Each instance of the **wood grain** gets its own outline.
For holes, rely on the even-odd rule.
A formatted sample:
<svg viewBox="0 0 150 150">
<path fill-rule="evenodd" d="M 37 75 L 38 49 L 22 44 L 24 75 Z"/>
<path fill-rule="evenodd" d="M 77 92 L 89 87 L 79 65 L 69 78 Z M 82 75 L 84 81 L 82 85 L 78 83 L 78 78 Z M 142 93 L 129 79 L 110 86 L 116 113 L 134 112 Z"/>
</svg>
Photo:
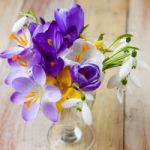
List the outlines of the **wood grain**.
<svg viewBox="0 0 150 150">
<path fill-rule="evenodd" d="M 105 83 L 97 92 L 97 99 L 93 109 L 94 119 L 93 127 L 96 135 L 96 141 L 92 150 L 150 150 L 150 113 L 149 108 L 150 104 L 149 97 L 150 79 L 148 81 L 150 74 L 140 70 L 136 72 L 141 78 L 144 85 L 142 89 L 133 88 L 134 95 L 127 94 L 127 99 L 125 102 L 125 106 L 119 104 L 116 98 L 115 90 L 107 90 Z M 143 59 L 150 63 L 149 55 L 150 31 L 149 27 L 150 25 L 150 9 L 149 11 L 150 4 L 149 0 L 103 0 L 99 1 L 95 0 L 76 0 L 76 2 L 81 4 L 85 10 L 86 24 L 91 24 L 87 30 L 87 35 L 97 36 L 101 33 L 107 33 L 107 37 L 111 38 L 119 34 L 125 33 L 127 31 L 136 35 L 134 43 L 141 48 Z M 0 97 L 1 101 L 0 106 L 0 150 L 47 150 L 47 141 L 46 134 L 51 124 L 40 112 L 38 116 L 33 122 L 26 123 L 21 119 L 20 106 L 16 106 L 16 107 L 9 102 L 9 97 L 12 90 L 10 88 L 3 85 L 3 79 L 10 70 L 5 61 L 0 60 L 0 67 L 1 71 L 0 78 Z M 1 18 L 0 29 L 0 51 L 6 49 L 9 44 L 8 35 L 11 29 L 12 25 L 18 17 L 17 12 L 28 9 L 32 9 L 38 16 L 42 16 L 48 20 L 53 19 L 53 12 L 56 7 L 68 7 L 75 2 L 72 0 L 18 0 L 0 0 L 0 14 Z M 112 72 L 107 72 L 104 83 L 114 73 Z M 123 108 L 125 108 L 126 117 L 124 122 L 124 112 Z"/>
<path fill-rule="evenodd" d="M 125 138 L 125 150 L 150 150 L 150 97 L 150 79 L 149 81 L 150 72 L 148 72 L 140 68 L 136 71 L 136 75 L 140 78 L 142 84 L 142 88 L 135 88 L 131 83 L 130 86 L 132 87 L 133 93 L 132 95 L 127 94 L 126 104 L 125 109 L 126 107 Z M 128 32 L 129 32 L 135 35 L 134 42 L 134 44 L 139 46 L 141 55 L 140 59 L 142 59 L 148 63 L 149 65 L 150 63 L 149 55 L 150 43 L 150 11 L 150 1 L 148 0 L 131 0 L 129 6 Z"/>
<path fill-rule="evenodd" d="M 110 90 L 106 88 L 106 84 L 104 84 L 97 92 L 97 98 L 93 109 L 94 117 L 94 128 L 96 135 L 96 141 L 93 150 L 122 150 L 123 148 L 123 107 L 122 105 L 118 103 L 115 92 L 117 91 L 111 90 Z M 85 11 L 86 21 L 87 24 L 90 24 L 88 31 L 89 35 L 96 36 L 94 35 L 98 36 L 101 33 L 107 33 L 107 35 L 111 37 L 111 38 L 115 36 L 126 32 L 126 22 L 127 8 L 127 4 L 125 0 L 103 0 L 99 1 L 95 0 L 90 1 L 86 0 L 78 0 L 78 1 L 83 7 Z M 111 74 L 109 71 L 108 76 L 106 75 L 104 82 L 106 82 L 108 78 L 112 75 L 112 71 Z"/>
</svg>

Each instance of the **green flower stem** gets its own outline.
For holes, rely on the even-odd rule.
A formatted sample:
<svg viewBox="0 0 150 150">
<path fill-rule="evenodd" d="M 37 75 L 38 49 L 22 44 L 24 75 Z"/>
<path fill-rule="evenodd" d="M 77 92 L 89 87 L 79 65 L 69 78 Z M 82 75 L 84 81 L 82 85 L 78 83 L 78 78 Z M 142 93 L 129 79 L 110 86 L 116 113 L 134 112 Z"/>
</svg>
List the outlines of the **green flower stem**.
<svg viewBox="0 0 150 150">
<path fill-rule="evenodd" d="M 114 40 L 108 47 L 107 49 L 109 49 L 115 44 L 122 39 L 124 38 L 128 39 L 126 38 L 130 38 L 134 35 L 130 34 L 125 34 L 121 35 Z"/>
</svg>

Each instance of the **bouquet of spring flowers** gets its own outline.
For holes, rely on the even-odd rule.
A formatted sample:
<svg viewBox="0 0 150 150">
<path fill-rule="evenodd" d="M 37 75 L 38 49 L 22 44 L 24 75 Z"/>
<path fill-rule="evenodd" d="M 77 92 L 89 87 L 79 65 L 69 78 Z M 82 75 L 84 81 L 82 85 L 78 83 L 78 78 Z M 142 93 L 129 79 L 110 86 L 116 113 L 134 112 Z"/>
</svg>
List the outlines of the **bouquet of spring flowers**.
<svg viewBox="0 0 150 150">
<path fill-rule="evenodd" d="M 12 103 L 22 105 L 22 116 L 25 121 L 32 121 L 37 115 L 40 108 L 46 117 L 53 122 L 57 122 L 59 119 L 59 113 L 65 109 L 69 108 L 76 109 L 80 112 L 85 123 L 89 125 L 92 123 L 92 117 L 88 102 L 94 100 L 92 93 L 94 91 L 101 86 L 105 74 L 107 70 L 115 67 L 119 68 L 117 73 L 108 81 L 108 87 L 112 88 L 116 87 L 118 99 L 122 101 L 123 94 L 129 79 L 134 78 L 131 74 L 136 68 L 138 62 L 141 63 L 137 58 L 139 51 L 138 49 L 130 44 L 132 36 L 131 34 L 125 34 L 116 38 L 110 43 L 104 40 L 104 34 L 101 34 L 97 39 L 87 38 L 84 32 L 88 26 L 84 24 L 84 12 L 80 5 L 76 4 L 68 9 L 56 9 L 54 13 L 54 20 L 50 21 L 46 21 L 42 18 L 37 18 L 32 11 L 25 11 L 21 13 L 22 17 L 15 23 L 9 36 L 10 39 L 16 41 L 16 46 L 9 48 L 0 54 L 0 57 L 7 60 L 13 71 L 6 77 L 5 82 L 8 85 L 13 87 L 14 91 L 10 99 Z"/>
</svg>

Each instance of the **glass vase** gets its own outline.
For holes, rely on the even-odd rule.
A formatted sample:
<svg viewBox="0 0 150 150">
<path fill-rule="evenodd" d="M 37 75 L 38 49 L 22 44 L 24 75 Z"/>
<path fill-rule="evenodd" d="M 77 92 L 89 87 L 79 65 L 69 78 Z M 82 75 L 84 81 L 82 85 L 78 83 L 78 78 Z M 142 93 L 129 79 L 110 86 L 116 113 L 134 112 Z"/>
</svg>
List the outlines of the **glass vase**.
<svg viewBox="0 0 150 150">
<path fill-rule="evenodd" d="M 49 150 L 90 150 L 92 147 L 94 143 L 94 133 L 91 127 L 86 125 L 85 124 L 82 120 L 81 113 L 82 112 L 77 111 L 76 108 L 69 108 L 63 110 L 60 115 L 60 119 L 58 123 L 52 125 L 49 130 L 48 133 Z M 88 102 L 88 104 L 92 109 L 93 102 L 92 100 L 92 102 Z"/>
</svg>

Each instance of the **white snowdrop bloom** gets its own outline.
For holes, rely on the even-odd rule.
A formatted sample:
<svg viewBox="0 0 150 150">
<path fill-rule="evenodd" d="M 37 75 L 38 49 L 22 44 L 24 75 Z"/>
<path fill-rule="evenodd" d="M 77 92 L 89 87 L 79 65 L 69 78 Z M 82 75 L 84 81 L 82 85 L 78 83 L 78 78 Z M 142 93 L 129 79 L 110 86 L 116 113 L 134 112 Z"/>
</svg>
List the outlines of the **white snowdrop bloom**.
<svg viewBox="0 0 150 150">
<path fill-rule="evenodd" d="M 85 93 L 85 99 L 84 101 L 80 99 L 72 98 L 67 100 L 63 103 L 63 107 L 66 108 L 77 107 L 75 106 L 80 105 L 81 107 L 82 112 L 81 112 L 83 120 L 85 123 L 85 124 L 90 125 L 92 124 L 92 114 L 89 106 L 88 103 L 89 102 L 94 100 L 94 96 L 93 95 L 89 93 Z"/>
</svg>

